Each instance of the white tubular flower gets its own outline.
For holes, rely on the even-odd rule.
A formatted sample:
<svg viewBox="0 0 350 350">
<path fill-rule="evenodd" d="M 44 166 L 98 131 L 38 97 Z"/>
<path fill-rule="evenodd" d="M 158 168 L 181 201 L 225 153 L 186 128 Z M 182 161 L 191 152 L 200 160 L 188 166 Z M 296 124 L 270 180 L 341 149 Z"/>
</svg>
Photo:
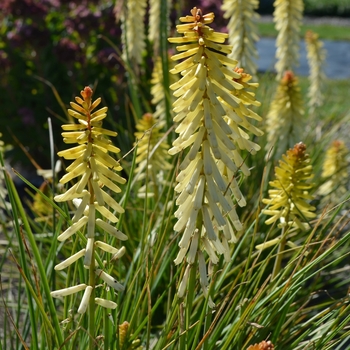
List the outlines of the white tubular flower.
<svg viewBox="0 0 350 350">
<path fill-rule="evenodd" d="M 74 254 L 59 264 L 58 264 L 53 268 L 56 270 L 61 270 L 66 268 L 76 261 L 81 257 L 85 255 L 86 249 L 83 249 L 78 252 Z"/>
<path fill-rule="evenodd" d="M 278 35 L 276 41 L 276 48 L 277 46 L 276 57 L 277 61 L 275 67 L 277 74 L 277 81 L 281 78 L 283 74 L 286 70 L 293 70 L 299 63 L 299 36 L 304 7 L 303 0 L 276 0 L 274 3 L 275 10 L 273 15 L 274 17 L 275 27 L 278 32 Z"/>
<path fill-rule="evenodd" d="M 113 256 L 111 260 L 115 260 L 119 259 L 125 254 L 126 250 L 124 246 L 123 247 L 122 246 L 120 250 L 119 248 L 119 251 L 115 254 Z"/>
<path fill-rule="evenodd" d="M 175 231 L 183 232 L 179 245 L 181 249 L 175 261 L 176 265 L 181 263 L 186 255 L 189 263 L 193 263 L 198 251 L 205 250 L 214 264 L 218 261 L 217 255 L 224 254 L 227 260 L 230 255 L 227 240 L 234 241 L 235 237 L 232 227 L 241 228 L 232 197 L 241 206 L 245 205 L 245 201 L 234 178 L 239 171 L 248 176 L 250 172 L 238 150 L 243 149 L 253 154 L 261 148 L 252 142 L 245 130 L 259 136 L 263 133 L 250 123 L 249 119 L 261 120 L 259 116 L 250 109 L 250 105 L 259 105 L 251 91 L 259 85 L 248 82 L 252 77 L 236 66 L 236 62 L 225 55 L 231 52 L 232 47 L 223 44 L 228 34 L 214 32 L 208 25 L 215 19 L 213 13 L 202 15 L 201 10 L 193 8 L 190 15 L 179 19 L 186 24 L 177 25 L 177 31 L 184 36 L 168 39 L 172 43 L 182 44 L 176 48 L 180 53 L 172 57 L 173 60 L 185 59 L 173 68 L 170 73 L 181 73 L 182 77 L 179 81 L 171 86 L 177 99 L 173 104 L 175 113 L 174 122 L 180 123 L 175 131 L 180 134 L 169 151 L 172 155 L 188 149 L 187 154 L 180 165 L 175 191 L 179 193 L 176 203 L 179 207 L 174 216 L 178 219 L 174 227 Z"/>
<path fill-rule="evenodd" d="M 77 312 L 80 314 L 84 314 L 85 313 L 89 303 L 89 300 L 93 290 L 93 287 L 89 286 L 87 286 L 84 292 L 83 297 L 81 301 L 80 305 Z"/>
<path fill-rule="evenodd" d="M 125 289 L 123 285 L 122 285 L 114 278 L 110 275 L 100 269 L 96 269 L 96 273 L 98 276 L 99 277 L 111 287 L 118 291 L 122 291 Z"/>
<path fill-rule="evenodd" d="M 88 286 L 85 284 L 80 284 L 75 286 L 66 288 L 59 290 L 54 291 L 50 293 L 52 297 L 57 298 L 66 296 L 77 293 L 78 292 L 84 290 Z"/>
<path fill-rule="evenodd" d="M 255 76 L 258 67 L 254 61 L 258 57 L 258 53 L 255 44 L 259 40 L 256 21 L 259 16 L 255 10 L 259 7 L 259 0 L 223 0 L 222 10 L 225 11 L 224 18 L 230 19 L 227 26 L 229 35 L 228 39 L 233 48 L 229 57 L 238 61 L 238 65 Z"/>
<path fill-rule="evenodd" d="M 117 305 L 116 303 L 109 300 L 104 299 L 100 298 L 95 298 L 95 303 L 98 305 L 108 309 L 116 309 Z"/>
</svg>

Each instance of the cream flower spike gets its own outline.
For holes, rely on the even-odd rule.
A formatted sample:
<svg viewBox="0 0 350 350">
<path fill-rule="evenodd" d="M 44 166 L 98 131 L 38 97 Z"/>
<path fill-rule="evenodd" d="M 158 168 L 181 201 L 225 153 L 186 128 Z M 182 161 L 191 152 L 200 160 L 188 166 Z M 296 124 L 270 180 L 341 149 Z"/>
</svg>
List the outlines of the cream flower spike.
<svg viewBox="0 0 350 350">
<path fill-rule="evenodd" d="M 347 192 L 347 185 L 349 177 L 348 165 L 349 150 L 343 141 L 335 140 L 326 152 L 325 158 L 322 169 L 322 177 L 326 180 L 319 189 L 318 194 L 325 196 L 325 200 L 329 200 L 334 203 L 338 202 L 340 198 L 344 196 Z"/>
<path fill-rule="evenodd" d="M 277 61 L 275 67 L 277 74 L 277 80 L 280 79 L 286 70 L 294 70 L 295 67 L 299 65 L 299 44 L 300 40 L 299 36 L 302 20 L 304 7 L 303 0 L 276 0 L 274 3 L 275 10 L 273 14 L 274 17 L 275 27 L 278 32 L 276 43 L 277 50 L 276 51 L 276 57 Z"/>
<path fill-rule="evenodd" d="M 134 133 L 137 140 L 137 150 L 135 174 L 138 174 L 138 180 L 145 180 L 147 172 L 147 188 L 145 183 L 138 191 L 138 196 L 142 198 L 146 197 L 146 187 L 148 191 L 147 196 L 152 197 L 157 197 L 161 186 L 165 184 L 164 175 L 164 171 L 170 170 L 173 166 L 169 163 L 168 144 L 164 138 L 164 134 L 161 130 L 166 122 L 162 121 L 158 121 L 151 113 L 147 113 L 137 122 L 136 126 L 137 132 Z"/>
<path fill-rule="evenodd" d="M 157 0 L 150 0 L 149 3 L 149 23 L 148 38 L 152 43 L 153 41 L 154 50 L 157 54 L 159 47 L 159 42 L 160 38 L 159 37 L 160 22 L 162 15 L 163 17 L 168 19 L 167 27 L 170 28 L 170 15 L 169 17 L 171 6 L 171 0 L 167 0 L 166 3 L 166 7 L 167 13 L 165 14 L 161 14 L 161 1 Z"/>
<path fill-rule="evenodd" d="M 187 254 L 187 263 L 193 264 L 202 251 L 206 251 L 212 263 L 217 263 L 219 255 L 223 254 L 226 260 L 230 260 L 230 250 L 227 242 L 236 242 L 234 230 L 242 230 L 242 225 L 237 215 L 232 196 L 239 205 L 245 205 L 245 200 L 234 177 L 240 169 L 245 176 L 251 174 L 239 152 L 239 148 L 255 153 L 260 147 L 249 140 L 248 131 L 256 135 L 262 135 L 261 131 L 249 123 L 249 119 L 262 120 L 259 116 L 250 109 L 250 105 L 259 105 L 250 89 L 254 89 L 258 84 L 247 83 L 251 77 L 235 66 L 237 62 L 225 56 L 233 50 L 231 46 L 223 44 L 228 35 L 216 32 L 207 25 L 214 21 L 214 13 L 203 15 L 200 9 L 193 8 L 190 15 L 179 19 L 185 24 L 177 25 L 177 32 L 183 33 L 183 37 L 169 38 L 170 43 L 182 44 L 176 48 L 182 53 L 172 56 L 173 60 L 185 59 L 170 71 L 172 74 L 181 73 L 182 77 L 179 81 L 171 86 L 177 99 L 173 104 L 175 113 L 174 122 L 179 123 L 175 131 L 180 134 L 169 151 L 171 155 L 189 149 L 179 168 L 179 173 L 176 179 L 178 183 L 174 190 L 179 193 L 176 203 L 179 207 L 175 214 L 178 220 L 174 227 L 174 231 L 183 232 L 182 238 L 179 243 L 180 251 L 174 263 L 180 264 Z M 203 267 L 204 258 L 200 258 L 201 285 L 205 293 L 207 282 Z"/>
<path fill-rule="evenodd" d="M 310 71 L 309 77 L 310 87 L 309 85 L 308 96 L 309 100 L 308 103 L 311 113 L 313 113 L 317 107 L 321 106 L 323 102 L 323 95 L 322 90 L 323 84 L 326 78 L 325 73 L 324 75 L 323 67 L 326 55 L 326 51 L 323 46 L 323 42 L 318 39 L 318 35 L 310 30 L 305 33 L 305 40 L 307 53 L 307 57 Z"/>
<path fill-rule="evenodd" d="M 122 27 L 123 35 L 122 33 L 123 51 L 123 59 L 126 61 L 128 57 L 131 61 L 135 61 L 137 64 L 141 64 L 143 52 L 146 47 L 145 37 L 144 18 L 145 20 L 147 1 L 145 0 L 129 0 L 125 2 L 125 8 L 123 12 L 122 19 Z"/>
<path fill-rule="evenodd" d="M 228 39 L 233 48 L 229 57 L 237 60 L 239 65 L 252 74 L 255 75 L 257 70 L 257 65 L 254 61 L 258 56 L 257 49 L 255 43 L 259 40 L 256 20 L 260 17 L 255 10 L 259 7 L 259 0 L 247 0 L 243 1 L 239 0 L 223 0 L 222 10 L 225 11 L 224 18 L 230 19 L 227 26 L 229 35 Z"/>
<path fill-rule="evenodd" d="M 285 150 L 293 146 L 300 138 L 303 133 L 304 121 L 304 104 L 299 86 L 298 79 L 292 71 L 286 71 L 283 77 L 280 81 L 266 117 L 267 142 L 266 146 L 267 156 L 270 156 L 271 152 L 276 159 L 280 158 Z"/>
<path fill-rule="evenodd" d="M 95 271 L 95 247 L 115 255 L 120 251 L 104 242 L 96 240 L 97 227 L 120 240 L 127 240 L 126 236 L 107 221 L 115 224 L 118 220 L 114 212 L 123 214 L 124 210 L 110 194 L 112 192 L 119 193 L 121 190 L 117 184 L 124 184 L 126 180 L 114 172 L 122 169 L 120 165 L 108 152 L 119 153 L 119 149 L 112 144 L 108 137 L 117 135 L 116 132 L 102 128 L 102 121 L 107 115 L 107 106 L 93 112 L 100 103 L 101 97 L 92 102 L 93 90 L 89 87 L 85 87 L 81 94 L 82 98 L 76 97 L 76 102 L 71 102 L 72 109 L 68 109 L 69 115 L 77 119 L 78 123 L 62 125 L 64 142 L 68 144 L 76 143 L 79 145 L 57 153 L 58 155 L 73 162 L 66 168 L 67 174 L 62 177 L 60 183 L 65 184 L 74 180 L 75 184 L 63 194 L 57 195 L 54 199 L 58 202 L 72 200 L 77 209 L 72 219 L 72 224 L 56 238 L 60 241 L 65 241 L 72 238 L 79 231 L 83 231 L 86 226 L 87 246 L 54 267 L 58 271 L 66 268 L 79 259 L 84 257 L 84 266 L 88 269 Z M 82 284 L 77 288 L 73 287 L 53 292 L 51 296 L 58 297 L 85 290 L 78 312 L 85 313 L 90 297 L 94 296 L 95 280 L 90 277 L 89 285 Z M 98 276 L 111 286 L 120 291 L 123 287 L 112 278 L 102 271 Z M 103 219 L 97 218 L 96 211 L 100 213 Z M 113 212 L 106 208 L 109 205 Z M 109 284 L 110 280 L 115 281 Z"/>
</svg>

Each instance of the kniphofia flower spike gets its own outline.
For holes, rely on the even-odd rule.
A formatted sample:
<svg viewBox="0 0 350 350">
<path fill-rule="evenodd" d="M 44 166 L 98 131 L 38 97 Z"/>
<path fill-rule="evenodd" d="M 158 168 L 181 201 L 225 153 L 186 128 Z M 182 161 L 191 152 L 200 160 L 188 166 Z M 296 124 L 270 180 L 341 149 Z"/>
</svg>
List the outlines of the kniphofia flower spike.
<svg viewBox="0 0 350 350">
<path fill-rule="evenodd" d="M 263 135 L 261 131 L 250 123 L 249 119 L 261 120 L 259 116 L 249 108 L 253 105 L 259 105 L 252 91 L 258 84 L 249 83 L 251 77 L 235 66 L 237 62 L 227 57 L 233 47 L 224 44 L 227 34 L 215 32 L 208 25 L 214 21 L 214 13 L 203 15 L 200 9 L 192 8 L 190 16 L 180 18 L 181 23 L 176 30 L 184 36 L 169 39 L 170 42 L 180 44 L 176 49 L 181 52 L 171 58 L 175 60 L 184 59 L 169 72 L 174 74 L 181 73 L 182 77 L 177 83 L 171 85 L 177 100 L 173 103 L 175 115 L 174 122 L 179 123 L 175 131 L 180 135 L 173 143 L 173 147 L 168 152 L 173 155 L 188 149 L 179 169 L 175 191 L 179 193 L 176 203 L 179 207 L 175 214 L 177 221 L 174 227 L 175 231 L 183 232 L 179 245 L 181 249 L 174 263 L 180 264 L 187 254 L 187 264 L 193 264 L 198 258 L 201 284 L 205 293 L 208 282 L 202 250 L 207 253 L 211 262 L 217 264 L 219 255 L 223 254 L 226 260 L 230 260 L 230 251 L 228 243 L 236 240 L 234 230 L 241 230 L 242 226 L 235 209 L 236 204 L 242 206 L 246 204 L 243 194 L 240 192 L 236 178 L 239 171 L 248 177 L 250 171 L 238 149 L 247 150 L 253 154 L 261 148 L 250 140 L 246 130 L 258 136 Z M 184 288 L 180 288 L 181 294 Z"/>
<path fill-rule="evenodd" d="M 314 198 L 309 192 L 314 185 L 308 181 L 313 178 L 312 167 L 309 156 L 306 152 L 306 146 L 302 143 L 298 143 L 291 150 L 290 148 L 279 162 L 279 166 L 275 168 L 275 173 L 276 179 L 270 182 L 269 199 L 263 199 L 263 203 L 268 205 L 268 208 L 263 210 L 263 213 L 272 217 L 265 221 L 268 225 L 278 220 L 281 227 L 287 226 L 299 228 L 303 230 L 309 228 L 308 220 L 317 216 L 313 212 L 316 208 L 307 202 Z"/>
<path fill-rule="evenodd" d="M 266 118 L 267 130 L 267 142 L 266 147 L 267 155 L 269 155 L 271 150 L 274 155 L 277 159 L 281 157 L 285 150 L 294 146 L 300 139 L 300 135 L 302 135 L 304 130 L 304 105 L 300 89 L 297 78 L 292 71 L 286 71 L 278 86 L 274 97 L 272 101 Z"/>
<path fill-rule="evenodd" d="M 67 173 L 61 178 L 60 183 L 65 184 L 75 179 L 75 184 L 63 194 L 55 196 L 55 201 L 60 202 L 72 200 L 77 209 L 72 219 L 72 223 L 63 233 L 58 236 L 58 241 L 65 241 L 72 238 L 77 231 L 82 231 L 86 227 L 87 244 L 85 248 L 74 254 L 56 266 L 55 270 L 62 270 L 84 256 L 84 266 L 88 269 L 95 270 L 97 277 L 101 278 L 106 284 L 117 290 L 121 290 L 125 288 L 111 276 L 100 269 L 95 269 L 95 247 L 121 258 L 126 248 L 117 249 L 104 242 L 97 239 L 98 229 L 106 232 L 120 240 L 127 240 L 126 236 L 112 225 L 118 221 L 116 213 L 123 213 L 124 209 L 119 204 L 111 195 L 112 191 L 118 194 L 121 190 L 117 184 L 124 184 L 126 180 L 114 172 L 122 170 L 121 164 L 108 153 L 119 153 L 119 149 L 112 144 L 108 137 L 117 135 L 117 133 L 103 128 L 102 121 L 107 115 L 107 106 L 94 111 L 101 102 L 101 97 L 92 102 L 93 90 L 89 87 L 85 87 L 80 96 L 75 98 L 76 102 L 71 102 L 72 109 L 68 109 L 69 115 L 77 119 L 78 123 L 62 125 L 64 131 L 62 135 L 65 143 L 78 145 L 63 151 L 58 152 L 59 156 L 73 161 L 66 169 Z M 93 282 L 89 281 L 89 285 L 84 284 L 52 292 L 53 297 L 58 297 L 84 290 L 85 292 L 78 310 L 81 313 L 85 312 L 90 297 L 95 286 Z M 111 308 L 117 307 L 114 302 L 101 303 L 98 299 L 97 304 Z M 100 213 L 103 219 L 97 217 L 96 210 Z M 106 207 L 112 208 L 113 212 Z"/>
</svg>

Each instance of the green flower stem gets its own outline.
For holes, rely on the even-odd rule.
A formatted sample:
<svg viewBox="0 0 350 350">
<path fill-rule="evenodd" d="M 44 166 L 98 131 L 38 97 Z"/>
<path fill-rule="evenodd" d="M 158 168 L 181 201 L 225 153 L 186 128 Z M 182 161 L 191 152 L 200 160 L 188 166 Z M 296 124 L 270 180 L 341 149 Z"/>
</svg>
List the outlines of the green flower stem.
<svg viewBox="0 0 350 350">
<path fill-rule="evenodd" d="M 287 239 L 288 227 L 289 229 L 288 225 L 287 225 L 283 227 L 281 235 L 281 242 L 280 240 L 278 251 L 274 265 L 272 274 L 272 278 L 271 280 L 273 281 L 280 271 L 281 269 L 281 265 L 283 257 L 283 253 L 286 245 Z M 288 214 L 286 217 L 286 222 L 288 222 Z"/>
<path fill-rule="evenodd" d="M 104 309 L 103 311 L 104 315 L 103 324 L 104 322 L 104 349 L 107 350 L 109 349 L 110 341 L 109 323 L 109 320 L 108 315 L 109 311 L 108 309 Z"/>
<path fill-rule="evenodd" d="M 91 262 L 89 268 L 89 284 L 93 289 L 90 297 L 88 309 L 88 328 L 90 337 L 89 338 L 89 350 L 93 350 L 96 348 L 95 343 L 95 328 L 96 330 L 95 321 L 95 286 L 96 282 L 95 271 L 95 246 L 93 243 L 92 247 Z M 94 204 L 94 196 L 95 198 L 93 187 L 91 181 L 93 181 L 91 176 L 88 183 L 89 187 L 90 197 L 90 204 Z"/>
<path fill-rule="evenodd" d="M 195 294 L 196 281 L 197 265 L 197 257 L 191 267 L 189 279 L 188 284 L 188 292 L 185 299 L 186 306 L 185 309 L 185 330 L 186 334 L 182 337 L 179 339 L 184 339 L 185 341 L 189 337 L 189 333 L 188 332 L 191 326 L 191 318 L 193 306 L 193 302 Z M 186 341 L 185 347 L 179 347 L 182 349 L 188 349 L 188 343 L 190 343 Z"/>
<path fill-rule="evenodd" d="M 91 264 L 89 270 L 89 285 L 94 288 L 93 289 L 90 298 L 88 312 L 89 312 L 88 317 L 89 321 L 88 326 L 90 336 L 89 339 L 89 350 L 93 350 L 96 348 L 95 345 L 95 328 L 96 330 L 95 321 L 95 261 L 94 254 L 95 256 L 95 251 L 94 244 L 92 250 L 92 255 Z"/>
</svg>

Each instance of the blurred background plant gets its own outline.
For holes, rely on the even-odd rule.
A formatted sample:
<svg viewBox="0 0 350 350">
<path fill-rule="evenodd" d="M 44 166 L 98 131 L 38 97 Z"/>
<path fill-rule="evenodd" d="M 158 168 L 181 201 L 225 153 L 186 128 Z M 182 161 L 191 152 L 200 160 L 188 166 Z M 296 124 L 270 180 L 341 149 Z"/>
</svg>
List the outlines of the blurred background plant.
<svg viewBox="0 0 350 350">
<path fill-rule="evenodd" d="M 1 77 L 0 84 L 1 104 L 4 115 L 9 116 L 11 123 L 2 117 L 0 121 L 0 128 L 3 132 L 5 143 L 14 144 L 13 135 L 15 135 L 41 167 L 48 168 L 50 164 L 47 149 L 48 140 L 47 131 L 47 117 L 52 116 L 56 142 L 60 147 L 59 126 L 62 121 L 62 111 L 52 90 L 57 89 L 63 102 L 72 99 L 72 92 L 81 90 L 81 80 L 104 86 L 103 98 L 109 105 L 124 106 L 123 81 L 123 64 L 117 60 L 115 50 L 104 40 L 98 36 L 102 35 L 113 40 L 118 46 L 121 34 L 120 26 L 116 24 L 113 1 L 107 0 L 98 1 L 36 0 L 8 0 L 0 2 L 0 26 L 1 38 L 0 43 Z M 14 162 L 19 160 L 28 165 L 28 160 L 17 146 L 12 151 L 11 156 Z M 31 129 L 31 137 L 26 135 L 26 129 Z M 113 122 L 122 123 L 121 119 Z"/>
</svg>

